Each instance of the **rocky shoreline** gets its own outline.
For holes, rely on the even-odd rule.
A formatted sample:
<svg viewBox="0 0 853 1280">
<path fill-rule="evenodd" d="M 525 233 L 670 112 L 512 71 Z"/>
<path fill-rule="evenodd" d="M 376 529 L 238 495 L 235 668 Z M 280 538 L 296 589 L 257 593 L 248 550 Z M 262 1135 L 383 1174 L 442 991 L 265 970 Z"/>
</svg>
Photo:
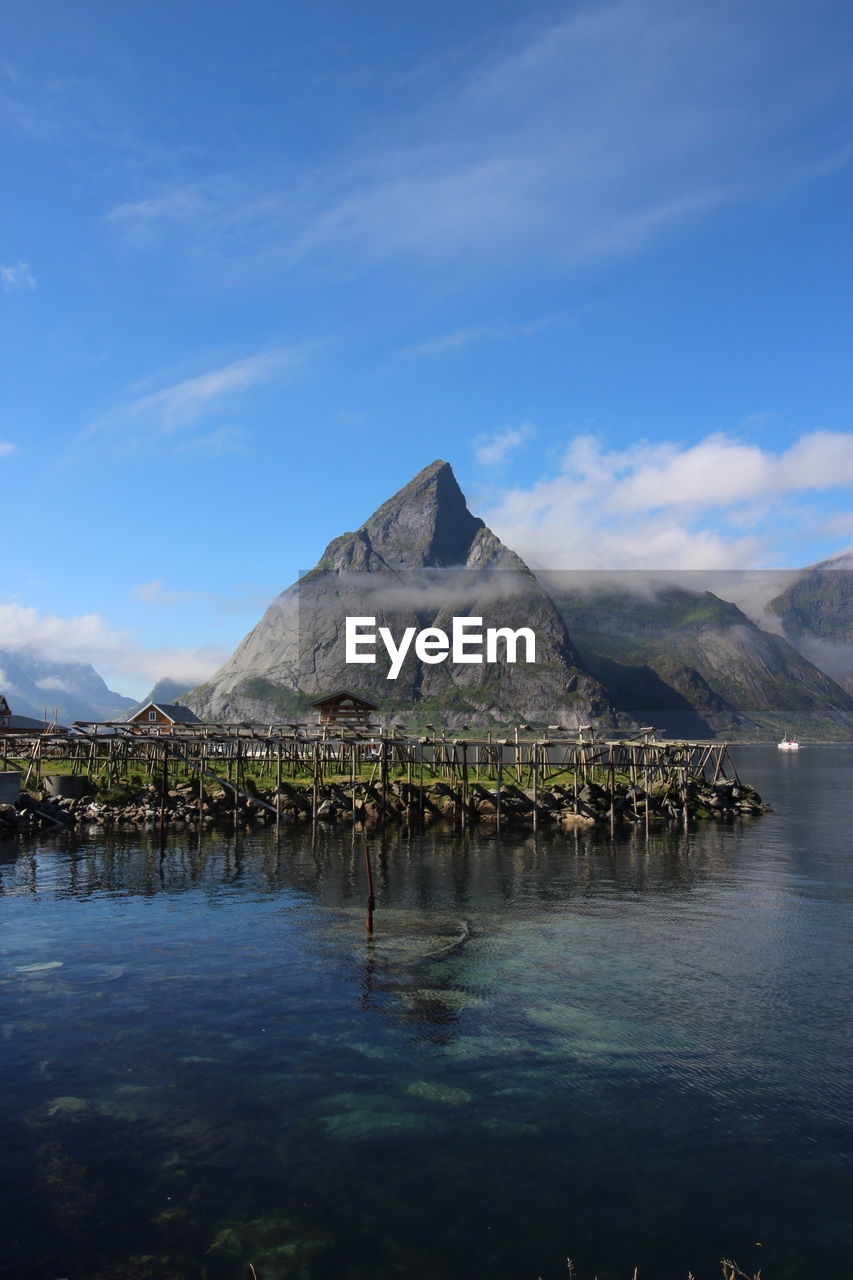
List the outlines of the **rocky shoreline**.
<svg viewBox="0 0 853 1280">
<path fill-rule="evenodd" d="M 163 795 L 156 786 L 141 787 L 125 798 L 99 798 L 97 791 L 77 798 L 52 799 L 42 792 L 23 794 L 16 805 L 0 805 L 0 838 L 36 830 L 60 830 L 89 825 L 113 828 L 166 827 L 175 830 L 233 824 L 245 827 L 304 822 L 351 823 L 373 827 L 385 822 L 470 824 L 503 822 L 519 825 L 549 824 L 569 827 L 611 823 L 658 826 L 686 821 L 692 823 L 703 820 L 726 821 L 770 811 L 756 791 L 742 782 L 725 779 L 714 782 L 694 778 L 685 784 L 658 782 L 648 790 L 617 783 L 612 791 L 591 781 L 576 789 L 558 783 L 540 787 L 535 800 L 533 791 L 507 785 L 498 790 L 476 782 L 467 787 L 467 800 L 460 788 L 441 782 L 419 787 L 401 780 L 389 783 L 385 793 L 371 783 L 356 783 L 354 796 L 350 785 L 281 784 L 280 789 L 253 789 L 252 794 L 240 794 L 220 786 L 200 791 L 197 782 L 181 785 Z"/>
</svg>

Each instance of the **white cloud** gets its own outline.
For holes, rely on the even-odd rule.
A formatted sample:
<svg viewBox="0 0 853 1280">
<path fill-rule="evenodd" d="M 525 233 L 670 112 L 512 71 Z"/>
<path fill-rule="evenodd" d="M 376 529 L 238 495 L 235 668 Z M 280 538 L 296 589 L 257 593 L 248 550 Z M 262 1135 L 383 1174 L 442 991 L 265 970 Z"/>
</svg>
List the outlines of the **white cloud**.
<svg viewBox="0 0 853 1280">
<path fill-rule="evenodd" d="M 215 645 L 179 646 L 144 646 L 130 630 L 112 627 L 100 614 L 92 613 L 67 618 L 41 613 L 33 607 L 0 603 L 0 648 L 9 650 L 34 649 L 55 660 L 91 663 L 102 676 L 121 685 L 122 680 L 150 685 L 166 675 L 185 682 L 188 688 L 205 680 L 228 656 L 229 650 Z"/>
<path fill-rule="evenodd" d="M 797 496 L 853 487 L 853 434 L 819 431 L 804 435 L 785 451 L 773 452 L 716 433 L 693 445 L 639 443 L 622 451 L 606 450 L 593 435 L 576 436 L 567 447 L 558 474 L 529 487 L 504 490 L 482 513 L 501 538 L 536 566 L 590 568 L 719 568 L 751 566 L 769 560 L 795 545 L 798 533 L 812 533 L 816 521 L 809 505 L 796 503 Z"/>
<path fill-rule="evenodd" d="M 192 377 L 153 393 L 138 397 L 118 406 L 94 422 L 85 432 L 85 436 L 110 434 L 127 444 L 142 439 L 149 443 L 152 435 L 171 436 L 190 427 L 201 419 L 220 410 L 236 397 L 260 383 L 284 377 L 296 371 L 304 362 L 310 349 L 309 343 L 290 347 L 278 348 L 239 360 Z M 180 445 L 218 456 L 239 447 L 240 431 L 226 426 L 206 436 L 181 441 Z"/>
<path fill-rule="evenodd" d="M 10 455 L 16 452 L 18 447 L 15 443 L 0 441 L 0 458 Z"/>
<path fill-rule="evenodd" d="M 6 293 L 35 289 L 37 284 L 36 280 L 31 271 L 29 263 L 20 261 L 11 266 L 0 265 L 0 283 Z"/>
<path fill-rule="evenodd" d="M 473 442 L 477 461 L 483 466 L 494 466 L 502 463 L 510 452 L 526 443 L 537 433 L 531 422 L 525 422 L 516 428 L 509 428 L 489 436 L 482 434 L 477 436 Z"/>
</svg>

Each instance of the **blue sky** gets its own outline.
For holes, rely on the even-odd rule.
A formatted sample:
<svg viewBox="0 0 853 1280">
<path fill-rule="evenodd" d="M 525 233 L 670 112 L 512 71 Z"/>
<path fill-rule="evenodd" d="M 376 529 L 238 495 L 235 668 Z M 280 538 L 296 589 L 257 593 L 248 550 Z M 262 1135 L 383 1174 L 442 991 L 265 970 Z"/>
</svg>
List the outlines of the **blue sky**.
<svg viewBox="0 0 853 1280">
<path fill-rule="evenodd" d="M 473 510 L 533 564 L 555 567 L 795 566 L 830 556 L 852 544 L 851 192 L 853 188 L 853 9 L 838 1 L 637 0 L 588 4 L 314 4 L 149 2 L 5 3 L 0 60 L 0 130 L 6 191 L 0 215 L 0 476 L 6 545 L 0 607 L 0 648 L 33 644 L 57 656 L 90 660 L 123 692 L 142 694 L 159 674 L 197 682 L 228 654 L 275 594 L 434 457 L 450 460 Z"/>
</svg>

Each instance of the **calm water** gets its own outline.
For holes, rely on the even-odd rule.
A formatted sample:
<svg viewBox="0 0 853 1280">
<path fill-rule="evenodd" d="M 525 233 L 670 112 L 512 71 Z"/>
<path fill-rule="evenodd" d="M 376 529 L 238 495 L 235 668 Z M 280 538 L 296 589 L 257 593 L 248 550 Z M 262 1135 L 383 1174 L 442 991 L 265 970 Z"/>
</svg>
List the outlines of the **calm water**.
<svg viewBox="0 0 853 1280">
<path fill-rule="evenodd" d="M 57 837 L 0 849 L 0 1015 L 3 1057 L 1 1273 L 24 1280 L 243 1278 L 253 1263 L 259 1280 L 564 1280 L 569 1255 L 581 1280 L 628 1280 L 636 1265 L 642 1280 L 717 1279 L 723 1255 L 771 1280 L 847 1276 L 853 1251 L 850 1217 L 851 1053 L 849 1018 L 850 799 L 853 749 L 832 747 L 781 757 L 775 749 L 741 749 L 737 763 L 776 811 L 762 819 L 680 835 L 504 835 L 375 837 L 376 940 L 364 937 L 364 864 L 349 834 L 268 832 L 238 838 L 175 836 L 162 856 L 149 836 Z"/>
</svg>

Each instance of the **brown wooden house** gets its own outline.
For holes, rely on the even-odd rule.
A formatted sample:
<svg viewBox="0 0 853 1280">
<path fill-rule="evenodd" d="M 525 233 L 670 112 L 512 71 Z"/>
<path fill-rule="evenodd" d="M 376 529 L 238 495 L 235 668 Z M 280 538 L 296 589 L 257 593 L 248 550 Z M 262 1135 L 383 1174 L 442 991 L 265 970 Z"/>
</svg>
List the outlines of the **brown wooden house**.
<svg viewBox="0 0 853 1280">
<path fill-rule="evenodd" d="M 365 728 L 369 725 L 370 713 L 377 710 L 376 705 L 346 690 L 341 690 L 313 703 L 312 707 L 318 711 L 318 724 L 354 728 Z"/>
<path fill-rule="evenodd" d="M 180 704 L 161 704 L 150 701 L 129 717 L 127 724 L 163 735 L 171 734 L 177 725 L 197 725 L 202 723 L 190 709 Z"/>
</svg>

